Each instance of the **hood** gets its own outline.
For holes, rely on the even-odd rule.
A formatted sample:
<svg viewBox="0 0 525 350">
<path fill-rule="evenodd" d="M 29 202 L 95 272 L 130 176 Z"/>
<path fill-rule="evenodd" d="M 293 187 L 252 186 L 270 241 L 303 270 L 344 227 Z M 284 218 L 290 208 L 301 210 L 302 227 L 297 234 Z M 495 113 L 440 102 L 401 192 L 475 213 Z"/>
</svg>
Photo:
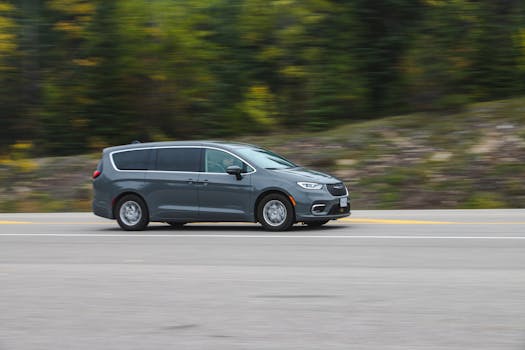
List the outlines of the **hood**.
<svg viewBox="0 0 525 350">
<path fill-rule="evenodd" d="M 320 172 L 300 167 L 296 168 L 275 170 L 268 170 L 271 172 L 275 172 L 285 176 L 293 181 L 297 181 L 314 182 L 326 184 L 343 182 L 342 181 L 330 175 Z"/>
</svg>

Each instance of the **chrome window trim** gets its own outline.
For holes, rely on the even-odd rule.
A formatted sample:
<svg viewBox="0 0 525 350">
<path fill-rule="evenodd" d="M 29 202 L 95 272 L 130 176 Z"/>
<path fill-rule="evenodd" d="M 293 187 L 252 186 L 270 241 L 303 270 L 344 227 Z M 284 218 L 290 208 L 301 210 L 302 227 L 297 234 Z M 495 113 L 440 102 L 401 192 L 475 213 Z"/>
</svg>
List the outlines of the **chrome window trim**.
<svg viewBox="0 0 525 350">
<path fill-rule="evenodd" d="M 113 157 L 114 154 L 119 153 L 135 151 L 144 150 L 162 149 L 171 148 L 190 148 L 207 149 L 211 149 L 225 152 L 245 163 L 253 169 L 253 172 L 243 173 L 240 175 L 249 175 L 257 172 L 257 169 L 251 164 L 247 161 L 241 157 L 227 150 L 221 148 L 209 146 L 156 146 L 152 147 L 144 147 L 128 149 L 112 151 L 109 155 L 110 163 L 117 172 L 140 172 L 163 173 L 171 173 L 194 174 L 206 174 L 223 175 L 232 176 L 226 173 L 206 172 L 179 171 L 157 170 L 123 170 L 118 168 L 115 163 Z"/>
</svg>

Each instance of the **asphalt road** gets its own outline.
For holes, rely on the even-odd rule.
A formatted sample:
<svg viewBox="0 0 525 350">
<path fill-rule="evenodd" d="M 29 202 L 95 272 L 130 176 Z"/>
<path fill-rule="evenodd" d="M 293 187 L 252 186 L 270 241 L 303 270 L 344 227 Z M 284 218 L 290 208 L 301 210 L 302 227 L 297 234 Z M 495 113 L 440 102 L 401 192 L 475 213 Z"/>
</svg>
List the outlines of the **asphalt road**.
<svg viewBox="0 0 525 350">
<path fill-rule="evenodd" d="M 299 349 L 525 349 L 525 210 L 476 211 L 355 211 L 351 219 L 331 223 L 320 230 L 299 226 L 286 233 L 266 233 L 255 224 L 196 224 L 177 230 L 158 223 L 145 232 L 129 233 L 119 230 L 115 222 L 97 218 L 90 214 L 0 214 L 0 350 L 49 349 Z"/>
</svg>

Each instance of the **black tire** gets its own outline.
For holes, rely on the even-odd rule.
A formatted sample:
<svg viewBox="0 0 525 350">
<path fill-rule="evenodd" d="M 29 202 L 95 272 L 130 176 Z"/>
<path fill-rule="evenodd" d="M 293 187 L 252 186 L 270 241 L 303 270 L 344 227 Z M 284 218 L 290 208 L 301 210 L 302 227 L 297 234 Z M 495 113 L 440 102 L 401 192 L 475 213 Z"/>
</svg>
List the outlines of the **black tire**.
<svg viewBox="0 0 525 350">
<path fill-rule="evenodd" d="M 123 230 L 130 231 L 140 231 L 145 229 L 149 222 L 149 213 L 145 202 L 137 195 L 130 194 L 122 197 L 117 203 L 115 210 L 115 216 L 119 225 Z"/>
<path fill-rule="evenodd" d="M 171 227 L 176 228 L 181 228 L 187 223 L 183 222 L 180 222 L 171 221 L 167 222 Z"/>
<path fill-rule="evenodd" d="M 306 225 L 310 227 L 319 227 L 327 223 L 330 220 L 321 220 L 317 221 L 313 221 L 305 222 Z"/>
<path fill-rule="evenodd" d="M 272 193 L 265 196 L 258 205 L 257 210 L 257 218 L 265 230 L 272 231 L 284 231 L 289 229 L 294 224 L 294 209 L 289 199 L 284 195 L 277 193 Z M 264 214 L 266 209 L 266 215 Z"/>
</svg>

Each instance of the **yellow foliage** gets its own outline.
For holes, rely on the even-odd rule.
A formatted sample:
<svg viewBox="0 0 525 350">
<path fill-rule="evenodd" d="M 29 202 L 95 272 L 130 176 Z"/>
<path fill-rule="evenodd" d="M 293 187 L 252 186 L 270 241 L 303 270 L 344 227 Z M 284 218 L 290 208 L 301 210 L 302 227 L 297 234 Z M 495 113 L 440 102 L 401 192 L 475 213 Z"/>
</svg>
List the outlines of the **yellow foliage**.
<svg viewBox="0 0 525 350">
<path fill-rule="evenodd" d="M 448 1 L 446 0 L 424 0 L 424 3 L 430 6 L 442 6 L 446 5 Z"/>
<path fill-rule="evenodd" d="M 10 69 L 2 64 L 2 57 L 9 54 L 16 49 L 16 35 L 11 33 L 15 32 L 14 31 L 15 25 L 14 21 L 6 17 L 0 16 L 0 70 Z M 0 2 L 0 13 L 9 11 L 13 10 L 13 6 L 4 2 Z"/>
<path fill-rule="evenodd" d="M 77 35 L 81 33 L 83 28 L 79 25 L 75 23 L 68 21 L 60 21 L 55 24 L 54 28 L 57 30 L 67 32 L 71 34 Z"/>
<path fill-rule="evenodd" d="M 48 7 L 55 10 L 71 16 L 68 17 L 74 17 L 67 20 L 57 22 L 54 26 L 56 30 L 65 32 L 73 37 L 78 37 L 82 35 L 86 25 L 92 21 L 92 17 L 95 13 L 96 7 L 94 3 L 80 0 L 53 0 L 48 2 Z"/>
<path fill-rule="evenodd" d="M 38 164 L 33 160 L 28 158 L 28 153 L 32 148 L 33 146 L 31 142 L 18 142 L 10 146 L 10 152 L 8 156 L 0 159 L 0 165 L 3 165 L 13 169 L 15 171 L 26 173 L 34 171 L 38 168 Z"/>
<path fill-rule="evenodd" d="M 519 58 L 520 69 L 525 70 L 525 27 L 518 32 L 518 34 L 514 37 L 516 37 L 515 41 L 517 42 L 518 48 L 519 46 L 521 52 L 521 56 Z"/>
<path fill-rule="evenodd" d="M 74 118 L 71 123 L 73 127 L 78 128 L 83 128 L 89 125 L 89 120 L 86 118 Z"/>
<path fill-rule="evenodd" d="M 74 98 L 76 99 L 75 100 L 78 104 L 83 105 L 87 105 L 91 104 L 95 102 L 95 100 L 84 96 L 78 96 Z"/>
<path fill-rule="evenodd" d="M 93 3 L 83 2 L 80 3 L 76 2 L 75 4 L 68 8 L 67 12 L 74 14 L 94 14 L 96 9 L 94 4 Z"/>
<path fill-rule="evenodd" d="M 464 57 L 460 56 L 452 56 L 448 58 L 450 59 L 449 60 L 456 69 L 467 69 L 470 65 L 471 67 L 471 61 L 470 61 Z"/>
<path fill-rule="evenodd" d="M 14 8 L 11 4 L 3 2 L 0 2 L 0 12 L 8 12 L 14 10 Z"/>
<path fill-rule="evenodd" d="M 38 169 L 38 165 L 34 160 L 30 159 L 20 159 L 15 162 L 16 166 L 20 172 L 27 173 L 32 172 Z"/>
<path fill-rule="evenodd" d="M 276 116 L 276 99 L 267 86 L 263 85 L 257 85 L 250 88 L 247 93 L 243 105 L 243 110 L 253 121 L 262 126 L 267 127 L 273 127 L 277 125 Z"/>
<path fill-rule="evenodd" d="M 284 54 L 283 50 L 279 48 L 274 46 L 272 46 L 264 48 L 258 56 L 260 60 L 264 61 L 276 59 L 280 57 Z"/>
<path fill-rule="evenodd" d="M 6 42 L 14 39 L 16 35 L 4 33 L 0 33 L 0 45 L 2 42 Z"/>
<path fill-rule="evenodd" d="M 15 152 L 18 151 L 18 152 L 23 151 L 29 151 L 32 147 L 32 143 L 30 142 L 19 142 L 11 146 L 11 150 Z"/>
<path fill-rule="evenodd" d="M 6 166 L 18 172 L 27 173 L 32 172 L 38 169 L 38 165 L 34 160 L 28 159 L 9 159 L 3 158 L 5 159 L 0 159 L 0 165 Z"/>
<path fill-rule="evenodd" d="M 0 53 L 4 52 L 5 53 L 11 52 L 12 51 L 16 48 L 16 44 L 7 40 L 5 40 L 5 37 L 7 36 L 2 36 L 0 33 Z"/>
<path fill-rule="evenodd" d="M 9 18 L 0 16 L 0 29 L 8 29 L 13 27 L 14 26 L 14 22 L 10 19 Z"/>
<path fill-rule="evenodd" d="M 282 74 L 289 77 L 296 78 L 304 77 L 306 74 L 306 73 L 302 67 L 296 66 L 287 66 L 280 70 L 281 74 Z"/>
<path fill-rule="evenodd" d="M 168 79 L 166 75 L 164 74 L 155 74 L 149 77 L 151 78 L 151 79 L 155 81 L 166 81 Z"/>
<path fill-rule="evenodd" d="M 73 63 L 79 66 L 89 67 L 96 66 L 99 64 L 99 60 L 96 58 L 86 58 L 84 59 L 73 59 Z"/>
<path fill-rule="evenodd" d="M 109 146 L 109 144 L 104 140 L 101 137 L 93 136 L 88 139 L 88 145 L 89 149 L 93 150 L 98 152 L 104 148 Z M 97 160 L 99 156 L 99 153 L 96 154 Z"/>
<path fill-rule="evenodd" d="M 80 0 L 52 0 L 48 2 L 48 5 L 51 9 L 74 15 L 91 14 L 95 12 L 96 8 L 93 3 Z"/>
<path fill-rule="evenodd" d="M 160 28 L 156 26 L 154 27 L 144 28 L 144 32 L 156 38 L 162 38 L 166 36 L 166 33 Z"/>
</svg>

